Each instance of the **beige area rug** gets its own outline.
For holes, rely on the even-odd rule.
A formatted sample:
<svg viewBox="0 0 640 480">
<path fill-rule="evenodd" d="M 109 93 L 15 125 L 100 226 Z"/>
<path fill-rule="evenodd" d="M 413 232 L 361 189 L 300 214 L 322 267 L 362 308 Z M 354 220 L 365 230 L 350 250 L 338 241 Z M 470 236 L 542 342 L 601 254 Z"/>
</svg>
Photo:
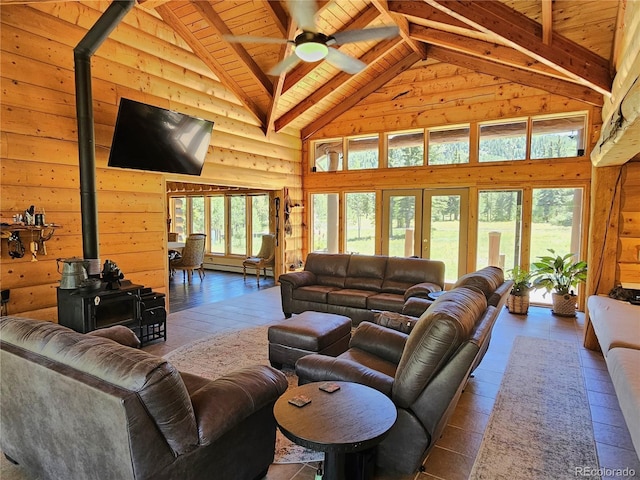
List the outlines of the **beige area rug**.
<svg viewBox="0 0 640 480">
<path fill-rule="evenodd" d="M 575 345 L 566 342 L 519 336 L 515 341 L 494 407 L 470 476 L 470 480 L 488 480 L 573 479 L 584 476 L 597 479 L 598 463 L 590 409 L 579 357 L 579 353 Z"/>
<path fill-rule="evenodd" d="M 177 349 L 165 355 L 166 359 L 179 370 L 211 379 L 217 378 L 236 369 L 258 364 L 269 365 L 267 332 L 268 328 L 264 326 L 241 330 L 236 332 L 213 335 L 191 343 Z M 276 439 L 276 449 L 274 463 L 282 464 L 293 463 L 306 463 L 317 462 L 323 459 L 324 453 L 304 448 L 290 441 L 277 430 Z M 289 388 L 297 386 L 297 378 L 292 370 L 283 369 L 289 382 Z"/>
</svg>

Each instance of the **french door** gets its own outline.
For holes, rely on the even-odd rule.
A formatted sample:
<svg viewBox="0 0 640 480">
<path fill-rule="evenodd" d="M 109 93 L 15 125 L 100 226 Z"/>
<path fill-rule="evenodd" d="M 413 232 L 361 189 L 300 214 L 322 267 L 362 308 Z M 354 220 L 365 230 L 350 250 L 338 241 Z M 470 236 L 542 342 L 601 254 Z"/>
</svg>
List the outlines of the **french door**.
<svg viewBox="0 0 640 480">
<path fill-rule="evenodd" d="M 464 189 L 410 189 L 383 191 L 382 254 L 393 256 L 416 256 L 438 260 L 445 262 L 445 282 L 452 283 L 466 272 L 468 217 L 468 190 Z"/>
</svg>

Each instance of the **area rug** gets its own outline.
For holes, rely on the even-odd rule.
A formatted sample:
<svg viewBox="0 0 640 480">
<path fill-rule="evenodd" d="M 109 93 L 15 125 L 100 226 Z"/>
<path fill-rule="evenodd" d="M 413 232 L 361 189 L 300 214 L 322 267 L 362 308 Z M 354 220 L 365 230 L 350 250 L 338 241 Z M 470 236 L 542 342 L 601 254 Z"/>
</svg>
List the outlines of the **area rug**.
<svg viewBox="0 0 640 480">
<path fill-rule="evenodd" d="M 579 477 L 588 471 L 590 478 L 597 478 L 598 462 L 588 399 L 576 346 L 567 342 L 528 337 L 516 337 L 495 404 L 470 476 L 471 480 L 512 480 L 544 478 L 559 480 Z"/>
<path fill-rule="evenodd" d="M 268 350 L 267 327 L 256 327 L 235 332 L 213 335 L 183 346 L 163 356 L 179 370 L 198 375 L 207 378 L 214 379 L 239 368 L 256 364 L 269 365 L 268 356 Z M 291 463 L 308 463 L 322 461 L 324 453 L 304 448 L 290 441 L 277 430 L 276 439 L 276 449 L 274 463 L 282 464 Z M 289 383 L 289 388 L 297 386 L 297 378 L 293 370 L 283 369 Z"/>
</svg>

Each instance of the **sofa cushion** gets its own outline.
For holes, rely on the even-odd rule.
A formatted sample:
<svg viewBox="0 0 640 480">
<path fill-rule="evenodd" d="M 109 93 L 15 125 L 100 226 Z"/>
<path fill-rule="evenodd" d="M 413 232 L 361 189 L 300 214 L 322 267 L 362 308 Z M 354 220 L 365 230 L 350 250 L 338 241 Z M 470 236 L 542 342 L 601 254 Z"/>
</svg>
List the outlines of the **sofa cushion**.
<svg viewBox="0 0 640 480">
<path fill-rule="evenodd" d="M 602 296 L 590 296 L 587 303 L 592 324 L 603 354 L 606 358 L 610 349 L 617 347 L 626 347 L 640 350 L 640 306 L 636 306 L 629 303 Z"/>
<path fill-rule="evenodd" d="M 434 283 L 438 285 L 442 288 L 444 285 L 444 262 L 430 260 L 419 258 L 389 257 L 387 261 L 387 267 L 384 280 L 382 284 L 381 291 L 387 293 L 404 294 L 407 289 L 416 284 L 426 282 Z"/>
<path fill-rule="evenodd" d="M 632 440 L 636 452 L 640 452 L 640 375 L 638 371 L 638 365 L 640 365 L 640 350 L 625 348 L 615 347 L 610 349 L 606 362 L 624 418 L 627 424 Z"/>
<path fill-rule="evenodd" d="M 292 293 L 293 299 L 303 301 L 313 302 L 320 303 L 327 303 L 327 297 L 329 292 L 336 290 L 341 290 L 337 287 L 316 285 L 314 285 L 296 288 Z"/>
<path fill-rule="evenodd" d="M 365 309 L 367 306 L 367 298 L 377 294 L 377 292 L 373 291 L 350 289 L 333 290 L 327 294 L 327 302 L 328 304 Z"/>
<path fill-rule="evenodd" d="M 345 282 L 345 288 L 354 289 L 379 291 L 381 287 L 385 273 L 387 262 L 387 257 L 383 256 L 373 256 L 357 255 L 353 254 L 350 259 Z"/>
<path fill-rule="evenodd" d="M 404 297 L 402 294 L 386 293 L 378 293 L 367 298 L 367 309 L 372 310 L 386 310 L 398 312 L 402 312 L 404 304 Z"/>
<path fill-rule="evenodd" d="M 345 283 L 345 279 L 350 258 L 349 254 L 330 254 L 310 253 L 307 257 L 305 264 L 305 270 L 313 272 L 316 276 L 316 280 L 319 285 L 339 287 L 344 289 Z"/>
</svg>

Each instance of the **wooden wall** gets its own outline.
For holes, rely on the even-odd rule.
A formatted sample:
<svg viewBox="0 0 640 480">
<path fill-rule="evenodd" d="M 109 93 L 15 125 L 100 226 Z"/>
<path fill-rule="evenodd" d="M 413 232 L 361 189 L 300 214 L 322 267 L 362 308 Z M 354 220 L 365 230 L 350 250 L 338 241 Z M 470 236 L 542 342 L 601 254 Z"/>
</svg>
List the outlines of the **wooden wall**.
<svg viewBox="0 0 640 480">
<path fill-rule="evenodd" d="M 128 279 L 163 292 L 168 290 L 166 239 L 166 201 L 165 184 L 166 180 L 189 181 L 281 191 L 284 187 L 301 188 L 300 145 L 297 132 L 264 135 L 257 122 L 221 84 L 217 78 L 156 15 L 136 6 L 97 51 L 92 60 L 92 67 L 97 166 L 100 258 L 115 261 Z M 31 263 L 30 258 L 12 259 L 7 255 L 5 239 L 1 244 L 0 271 L 2 288 L 12 290 L 8 313 L 53 320 L 57 319 L 56 290 L 60 276 L 56 270 L 56 257 L 82 256 L 81 226 L 73 61 L 73 49 L 110 3 L 101 1 L 34 3 L 27 5 L 3 5 L 1 9 L 1 128 L 0 147 L 2 192 L 0 214 L 3 223 L 32 205 L 46 210 L 46 221 L 63 225 L 47 244 L 48 254 Z M 210 119 L 215 122 L 212 142 L 201 178 L 106 168 L 119 99 L 124 97 Z"/>
<path fill-rule="evenodd" d="M 622 169 L 622 184 L 620 210 L 619 241 L 617 253 L 617 272 L 616 279 L 618 283 L 627 282 L 640 284 L 640 158 L 625 164 Z"/>
</svg>

